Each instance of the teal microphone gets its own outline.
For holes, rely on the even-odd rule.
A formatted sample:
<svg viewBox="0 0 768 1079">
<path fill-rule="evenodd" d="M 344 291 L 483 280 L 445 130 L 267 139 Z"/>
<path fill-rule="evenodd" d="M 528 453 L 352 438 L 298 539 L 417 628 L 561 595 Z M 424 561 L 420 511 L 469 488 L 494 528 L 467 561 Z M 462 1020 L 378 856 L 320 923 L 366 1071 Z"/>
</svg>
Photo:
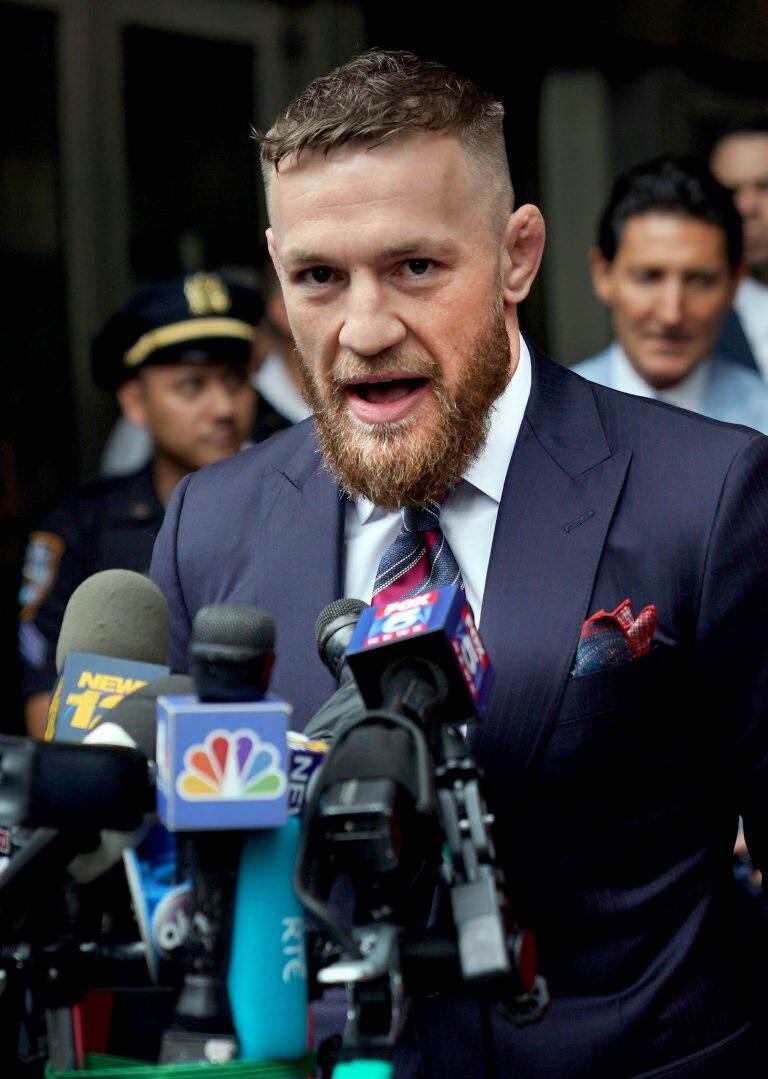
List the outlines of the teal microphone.
<svg viewBox="0 0 768 1079">
<path fill-rule="evenodd" d="M 293 887 L 294 868 L 300 840 L 300 820 L 294 815 L 283 827 L 250 833 L 244 838 L 236 887 L 231 948 L 227 985 L 233 1021 L 240 1047 L 240 1058 L 246 1060 L 293 1060 L 303 1056 L 307 1048 L 307 1024 L 308 990 L 304 934 L 304 914 Z"/>
</svg>

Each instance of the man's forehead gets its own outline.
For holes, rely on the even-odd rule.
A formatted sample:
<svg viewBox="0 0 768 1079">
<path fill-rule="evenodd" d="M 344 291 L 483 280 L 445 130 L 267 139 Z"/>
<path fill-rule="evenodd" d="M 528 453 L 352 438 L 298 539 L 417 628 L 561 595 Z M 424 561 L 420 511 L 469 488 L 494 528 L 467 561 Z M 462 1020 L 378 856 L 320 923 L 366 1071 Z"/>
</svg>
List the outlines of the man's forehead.
<svg viewBox="0 0 768 1079">
<path fill-rule="evenodd" d="M 768 133 L 750 133 L 738 133 L 726 138 L 716 147 L 712 157 L 712 164 L 716 172 L 729 173 L 722 178 L 727 182 L 731 181 L 730 172 L 756 171 L 768 174 Z"/>
<path fill-rule="evenodd" d="M 383 209 L 389 204 L 411 202 L 414 208 L 439 210 L 446 204 L 456 211 L 469 201 L 472 187 L 470 162 L 465 149 L 456 136 L 442 133 L 422 132 L 376 144 L 353 142 L 331 150 L 328 154 L 318 151 L 305 151 L 300 156 L 281 163 L 278 171 L 273 170 L 269 184 L 270 218 L 276 233 L 304 221 L 320 221 L 336 213 L 375 213 L 377 204 Z"/>
<path fill-rule="evenodd" d="M 687 214 L 667 212 L 660 210 L 629 216 L 622 229 L 617 255 L 641 258 L 689 256 L 693 251 L 704 256 L 711 256 L 727 260 L 727 244 L 724 231 L 716 224 Z"/>
</svg>

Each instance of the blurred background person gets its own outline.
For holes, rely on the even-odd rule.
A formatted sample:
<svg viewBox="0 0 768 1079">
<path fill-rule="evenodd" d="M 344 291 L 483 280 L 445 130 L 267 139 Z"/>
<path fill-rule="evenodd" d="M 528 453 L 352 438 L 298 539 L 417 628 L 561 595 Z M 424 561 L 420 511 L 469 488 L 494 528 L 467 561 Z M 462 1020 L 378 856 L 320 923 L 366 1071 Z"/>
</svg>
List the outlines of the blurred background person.
<svg viewBox="0 0 768 1079">
<path fill-rule="evenodd" d="M 664 157 L 635 168 L 619 177 L 600 221 L 598 243 L 589 256 L 595 293 L 610 310 L 615 339 L 604 351 L 574 366 L 576 371 L 594 382 L 640 396 L 656 398 L 719 420 L 743 424 L 768 434 L 768 389 L 756 373 L 722 359 L 714 350 L 739 282 L 742 256 L 741 222 L 729 194 L 701 164 L 689 159 Z"/>
<path fill-rule="evenodd" d="M 721 347 L 742 363 L 750 363 L 764 378 L 768 379 L 768 117 L 760 116 L 726 130 L 714 145 L 709 165 L 717 179 L 731 192 L 743 223 L 744 256 L 747 272 L 739 284 L 734 301 L 734 311 L 726 324 L 721 342 Z"/>
<path fill-rule="evenodd" d="M 267 353 L 254 364 L 252 383 L 258 395 L 253 436 L 254 442 L 260 442 L 276 432 L 305 419 L 311 414 L 303 395 L 302 378 L 288 321 L 280 283 L 270 257 L 266 253 L 261 265 L 263 291 L 266 307 L 266 319 L 263 327 Z"/>
<path fill-rule="evenodd" d="M 19 634 L 20 684 L 27 729 L 34 736 L 42 736 L 49 695 L 55 680 L 55 649 L 65 607 L 72 592 L 89 574 L 116 567 L 146 573 L 168 498 L 179 480 L 187 473 L 236 453 L 250 436 L 256 399 L 248 376 L 254 330 L 263 313 L 259 293 L 216 275 L 203 272 L 144 288 L 111 318 L 92 342 L 92 375 L 97 386 L 115 393 L 124 416 L 137 427 L 150 433 L 154 450 L 147 466 L 128 475 L 102 479 L 71 490 L 29 538 L 23 569 Z"/>
</svg>

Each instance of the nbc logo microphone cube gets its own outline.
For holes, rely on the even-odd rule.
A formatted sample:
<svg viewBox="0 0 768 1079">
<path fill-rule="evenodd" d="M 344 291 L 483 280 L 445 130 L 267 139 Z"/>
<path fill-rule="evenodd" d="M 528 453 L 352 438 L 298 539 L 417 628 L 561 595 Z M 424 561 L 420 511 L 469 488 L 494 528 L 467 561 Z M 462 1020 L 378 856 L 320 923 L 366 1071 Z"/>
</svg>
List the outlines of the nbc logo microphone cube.
<svg viewBox="0 0 768 1079">
<path fill-rule="evenodd" d="M 163 825 L 172 832 L 193 831 L 255 830 L 283 826 L 287 820 L 289 763 L 287 743 L 287 728 L 292 709 L 289 704 L 267 694 L 260 702 L 234 703 L 202 703 L 195 695 L 159 697 L 157 704 L 157 812 Z"/>
</svg>

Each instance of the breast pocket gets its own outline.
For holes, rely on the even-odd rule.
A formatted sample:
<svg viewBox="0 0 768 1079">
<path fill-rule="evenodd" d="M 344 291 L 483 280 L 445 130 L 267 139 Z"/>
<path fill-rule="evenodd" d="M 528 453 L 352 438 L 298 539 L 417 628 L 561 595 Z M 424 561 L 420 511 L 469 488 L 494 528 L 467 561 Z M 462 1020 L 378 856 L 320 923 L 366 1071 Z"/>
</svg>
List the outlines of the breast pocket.
<svg viewBox="0 0 768 1079">
<path fill-rule="evenodd" d="M 655 812 L 660 799 L 669 801 L 668 792 L 674 789 L 684 756 L 690 751 L 692 709 L 685 699 L 686 687 L 691 688 L 678 647 L 658 644 L 645 656 L 621 666 L 577 678 L 569 678 L 540 763 L 539 787 L 544 793 L 544 802 L 555 807 L 556 826 L 561 840 L 572 833 L 592 836 L 591 841 L 608 829 L 618 843 L 625 823 Z"/>
<path fill-rule="evenodd" d="M 579 677 L 569 676 L 562 699 L 556 722 L 562 724 L 587 716 L 596 716 L 618 710 L 630 711 L 645 701 L 650 704 L 669 679 L 678 663 L 677 648 L 655 643 L 646 655 L 621 665 Z"/>
</svg>

